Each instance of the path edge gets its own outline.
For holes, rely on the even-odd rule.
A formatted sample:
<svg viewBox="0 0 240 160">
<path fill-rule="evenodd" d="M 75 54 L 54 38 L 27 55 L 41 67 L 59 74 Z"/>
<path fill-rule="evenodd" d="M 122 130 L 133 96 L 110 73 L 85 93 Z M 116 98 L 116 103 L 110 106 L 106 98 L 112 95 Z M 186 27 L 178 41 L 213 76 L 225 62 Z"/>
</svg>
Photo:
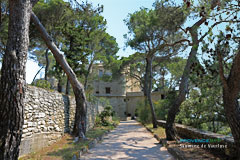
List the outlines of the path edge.
<svg viewBox="0 0 240 160">
<path fill-rule="evenodd" d="M 104 137 L 108 135 L 109 132 L 111 132 L 111 130 L 107 130 L 109 131 L 106 131 L 101 135 L 90 141 L 89 144 L 78 151 L 78 155 L 75 154 L 72 158 L 72 160 L 81 160 L 81 156 L 86 153 L 88 153 L 89 150 L 93 148 L 99 143 L 101 143 L 101 142 L 104 138 Z"/>
<path fill-rule="evenodd" d="M 165 147 L 166 147 L 168 151 L 175 159 L 180 160 L 188 160 L 184 155 L 184 153 L 180 150 L 177 148 L 173 147 L 169 147 L 169 144 L 173 141 L 168 141 L 165 139 L 159 139 L 161 138 L 157 135 L 153 133 L 153 131 L 140 122 L 138 121 L 141 125 L 145 127 L 147 131 L 149 131 L 157 141 Z"/>
</svg>

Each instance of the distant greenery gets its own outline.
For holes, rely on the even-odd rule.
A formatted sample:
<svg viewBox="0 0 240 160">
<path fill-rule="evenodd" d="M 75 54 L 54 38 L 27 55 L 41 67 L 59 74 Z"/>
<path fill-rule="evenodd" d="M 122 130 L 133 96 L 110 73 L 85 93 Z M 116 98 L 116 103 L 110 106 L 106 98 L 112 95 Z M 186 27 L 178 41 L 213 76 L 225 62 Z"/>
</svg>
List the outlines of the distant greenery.
<svg viewBox="0 0 240 160">
<path fill-rule="evenodd" d="M 228 135 L 232 132 L 231 131 L 227 123 L 226 124 L 226 119 L 224 113 L 223 106 L 217 103 L 212 99 L 217 97 L 217 93 L 215 91 L 215 95 L 199 95 L 199 92 L 196 90 L 191 90 L 188 99 L 182 103 L 180 111 L 176 118 L 176 123 L 187 125 L 196 128 L 221 134 Z M 157 119 L 166 121 L 169 107 L 174 100 L 176 96 L 177 92 L 171 91 L 173 92 L 169 92 L 165 99 L 157 100 L 159 101 L 153 101 L 156 109 L 156 115 Z M 149 106 L 145 106 L 144 101 L 137 103 L 136 115 L 137 113 L 138 118 L 143 124 L 147 124 L 151 123 L 151 114 Z"/>
<path fill-rule="evenodd" d="M 51 87 L 51 86 L 50 82 L 49 82 L 45 80 L 37 79 L 39 80 L 37 80 L 31 84 L 37 87 L 43 88 L 46 89 L 50 89 Z"/>
<path fill-rule="evenodd" d="M 222 100 L 220 100 L 215 99 L 219 96 L 218 95 L 216 91 L 214 96 L 208 93 L 210 95 L 206 96 L 203 92 L 200 96 L 200 91 L 195 89 L 192 89 L 189 94 L 189 96 L 186 101 L 183 102 L 180 108 L 182 109 L 180 111 L 176 118 L 176 122 L 196 128 L 204 130 L 222 134 L 226 134 L 226 135 L 231 133 L 230 129 L 227 123 L 226 122 L 226 118 L 224 112 L 223 105 L 218 102 Z M 215 90 L 213 89 L 212 88 L 211 92 Z M 218 92 L 220 93 L 220 89 Z"/>
</svg>

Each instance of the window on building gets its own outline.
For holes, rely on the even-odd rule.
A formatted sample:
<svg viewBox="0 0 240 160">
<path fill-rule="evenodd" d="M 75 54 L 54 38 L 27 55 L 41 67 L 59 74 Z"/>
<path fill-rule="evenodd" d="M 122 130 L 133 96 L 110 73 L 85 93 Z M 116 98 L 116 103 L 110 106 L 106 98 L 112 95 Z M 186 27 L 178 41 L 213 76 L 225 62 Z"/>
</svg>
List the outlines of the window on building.
<svg viewBox="0 0 240 160">
<path fill-rule="evenodd" d="M 111 90 L 111 88 L 109 87 L 104 88 L 106 89 L 106 94 L 110 94 Z"/>
<path fill-rule="evenodd" d="M 103 70 L 101 69 L 99 69 L 99 77 L 102 77 L 103 75 Z"/>
<path fill-rule="evenodd" d="M 165 95 L 163 93 L 161 96 L 161 99 L 165 99 Z"/>
<path fill-rule="evenodd" d="M 96 91 L 96 94 L 99 94 L 99 91 Z"/>
</svg>

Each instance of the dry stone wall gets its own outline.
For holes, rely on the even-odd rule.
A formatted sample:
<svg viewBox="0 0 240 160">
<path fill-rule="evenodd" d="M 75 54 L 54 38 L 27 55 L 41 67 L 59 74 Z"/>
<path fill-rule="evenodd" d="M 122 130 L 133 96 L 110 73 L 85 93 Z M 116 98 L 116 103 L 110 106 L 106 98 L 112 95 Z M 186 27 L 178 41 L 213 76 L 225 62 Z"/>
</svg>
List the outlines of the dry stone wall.
<svg viewBox="0 0 240 160">
<path fill-rule="evenodd" d="M 40 149 L 55 142 L 66 132 L 71 132 L 72 127 L 73 127 L 75 111 L 76 106 L 75 103 L 75 99 L 64 95 L 54 91 L 50 91 L 32 86 L 28 86 L 26 91 L 24 116 L 24 120 L 22 140 L 20 148 L 20 155 L 22 155 L 39 150 Z M 87 129 L 93 127 L 96 114 L 97 114 L 97 106 L 93 105 L 89 105 L 87 113 L 88 124 L 87 125 Z"/>
<path fill-rule="evenodd" d="M 209 131 L 205 131 L 180 124 L 175 123 L 176 130 L 179 137 L 180 136 L 182 138 L 194 140 L 195 139 L 209 139 L 216 140 L 218 141 L 213 141 L 209 143 L 205 143 L 207 144 L 206 146 L 208 147 L 203 147 L 209 151 L 215 153 L 216 155 L 220 155 L 224 154 L 230 157 L 228 158 L 231 159 L 235 159 L 234 157 L 238 156 L 237 155 L 237 149 L 234 143 L 234 140 L 232 136 L 228 136 L 215 133 Z M 163 127 L 164 129 L 166 125 L 166 121 L 162 120 L 157 120 L 157 125 Z M 212 145 L 212 148 L 207 145 Z M 195 145 L 199 143 L 194 143 Z"/>
</svg>

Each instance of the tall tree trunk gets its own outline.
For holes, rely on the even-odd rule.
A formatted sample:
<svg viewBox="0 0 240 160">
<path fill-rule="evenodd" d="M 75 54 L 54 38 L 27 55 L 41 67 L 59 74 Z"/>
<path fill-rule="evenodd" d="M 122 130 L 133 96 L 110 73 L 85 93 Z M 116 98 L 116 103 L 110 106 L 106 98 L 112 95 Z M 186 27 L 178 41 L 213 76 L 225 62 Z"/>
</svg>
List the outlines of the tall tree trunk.
<svg viewBox="0 0 240 160">
<path fill-rule="evenodd" d="M 146 58 L 146 68 L 144 84 L 144 92 L 145 100 L 145 104 L 149 103 L 151 111 L 152 119 L 153 128 L 157 128 L 157 121 L 155 112 L 153 103 L 152 102 L 151 94 L 152 86 L 152 64 L 153 56 L 152 58 L 151 56 Z"/>
<path fill-rule="evenodd" d="M 70 86 L 69 79 L 67 77 L 66 88 L 65 94 L 68 95 L 69 95 L 70 90 Z"/>
<path fill-rule="evenodd" d="M 31 8 L 31 0 L 25 0 L 21 1 L 17 0 L 9 0 L 9 20 L 8 35 L 7 48 L 3 58 L 1 73 L 0 92 L 0 157 L 1 160 L 17 160 L 19 153 L 19 146 L 21 141 L 22 133 L 22 129 L 24 118 L 24 105 L 23 101 L 25 96 L 25 86 L 26 88 L 25 79 L 26 74 L 25 71 L 29 41 L 29 27 Z"/>
<path fill-rule="evenodd" d="M 223 87 L 223 95 L 224 109 L 228 123 L 231 129 L 231 132 L 233 136 L 235 145 L 236 146 L 238 159 L 240 159 L 240 107 L 238 101 L 240 90 L 240 82 L 239 84 L 240 78 L 240 69 L 239 71 L 240 65 L 240 43 L 239 45 L 238 52 L 235 57 L 233 61 L 233 63 L 228 78 L 225 77 L 224 72 L 223 59 L 220 52 L 218 51 L 217 53 L 219 65 L 219 73 L 220 77 Z"/>
<path fill-rule="evenodd" d="M 84 85 L 84 89 L 86 90 L 87 89 L 88 79 L 90 72 L 91 71 L 94 60 L 92 60 L 89 65 L 88 68 L 87 72 L 85 76 Z"/>
<path fill-rule="evenodd" d="M 57 91 L 61 93 L 62 93 L 62 78 L 60 78 L 62 77 L 58 78 Z"/>
<path fill-rule="evenodd" d="M 44 79 L 47 81 L 48 80 L 48 76 L 49 64 L 49 60 L 48 53 L 49 49 L 47 48 L 45 52 L 46 65 L 45 70 L 45 75 Z"/>
<path fill-rule="evenodd" d="M 1 29 L 2 19 L 2 0 L 0 0 L 0 27 Z"/>
<path fill-rule="evenodd" d="M 189 27 L 188 26 L 187 31 L 189 31 L 192 39 L 192 48 L 188 58 L 187 63 L 185 66 L 183 74 L 181 78 L 179 90 L 179 93 L 177 97 L 171 106 L 168 112 L 168 115 L 166 124 L 166 128 L 165 133 L 166 131 L 166 136 L 167 140 L 172 140 L 176 139 L 176 133 L 173 125 L 177 114 L 179 112 L 179 108 L 182 103 L 185 99 L 186 95 L 188 91 L 188 82 L 190 71 L 190 67 L 196 57 L 197 52 L 199 44 L 199 42 L 207 35 L 202 36 L 199 40 L 198 37 L 198 29 L 206 20 L 206 15 L 199 20 L 191 27 Z M 219 4 L 219 0 L 212 0 L 211 3 L 211 9 L 213 9 Z"/>
<path fill-rule="evenodd" d="M 180 106 L 185 99 L 186 95 L 188 91 L 188 84 L 189 76 L 191 68 L 190 68 L 196 58 L 197 51 L 198 47 L 192 47 L 191 51 L 188 58 L 180 83 L 179 89 L 179 93 L 177 97 L 171 106 L 168 112 L 168 114 L 166 124 L 166 134 L 167 140 L 172 140 L 176 139 L 176 133 L 173 125 L 174 125 L 175 118 L 177 114 L 179 111 Z"/>
<path fill-rule="evenodd" d="M 231 91 L 224 89 L 223 91 L 223 95 L 224 109 L 228 123 L 231 129 L 231 132 L 233 136 L 235 145 L 237 150 L 238 157 L 240 160 L 240 109 L 238 101 L 238 99 L 231 95 Z"/>
<path fill-rule="evenodd" d="M 34 13 L 32 11 L 31 16 L 31 20 L 33 21 L 41 35 L 46 44 L 53 54 L 56 60 L 61 66 L 66 74 L 72 86 L 75 97 L 76 103 L 76 108 L 74 126 L 73 130 L 73 134 L 81 138 L 85 138 L 86 128 L 86 115 L 88 102 L 87 102 L 83 85 L 79 82 L 75 74 L 60 51 L 53 42 L 53 41 L 49 35 L 46 31 L 46 30 L 41 23 Z"/>
</svg>

